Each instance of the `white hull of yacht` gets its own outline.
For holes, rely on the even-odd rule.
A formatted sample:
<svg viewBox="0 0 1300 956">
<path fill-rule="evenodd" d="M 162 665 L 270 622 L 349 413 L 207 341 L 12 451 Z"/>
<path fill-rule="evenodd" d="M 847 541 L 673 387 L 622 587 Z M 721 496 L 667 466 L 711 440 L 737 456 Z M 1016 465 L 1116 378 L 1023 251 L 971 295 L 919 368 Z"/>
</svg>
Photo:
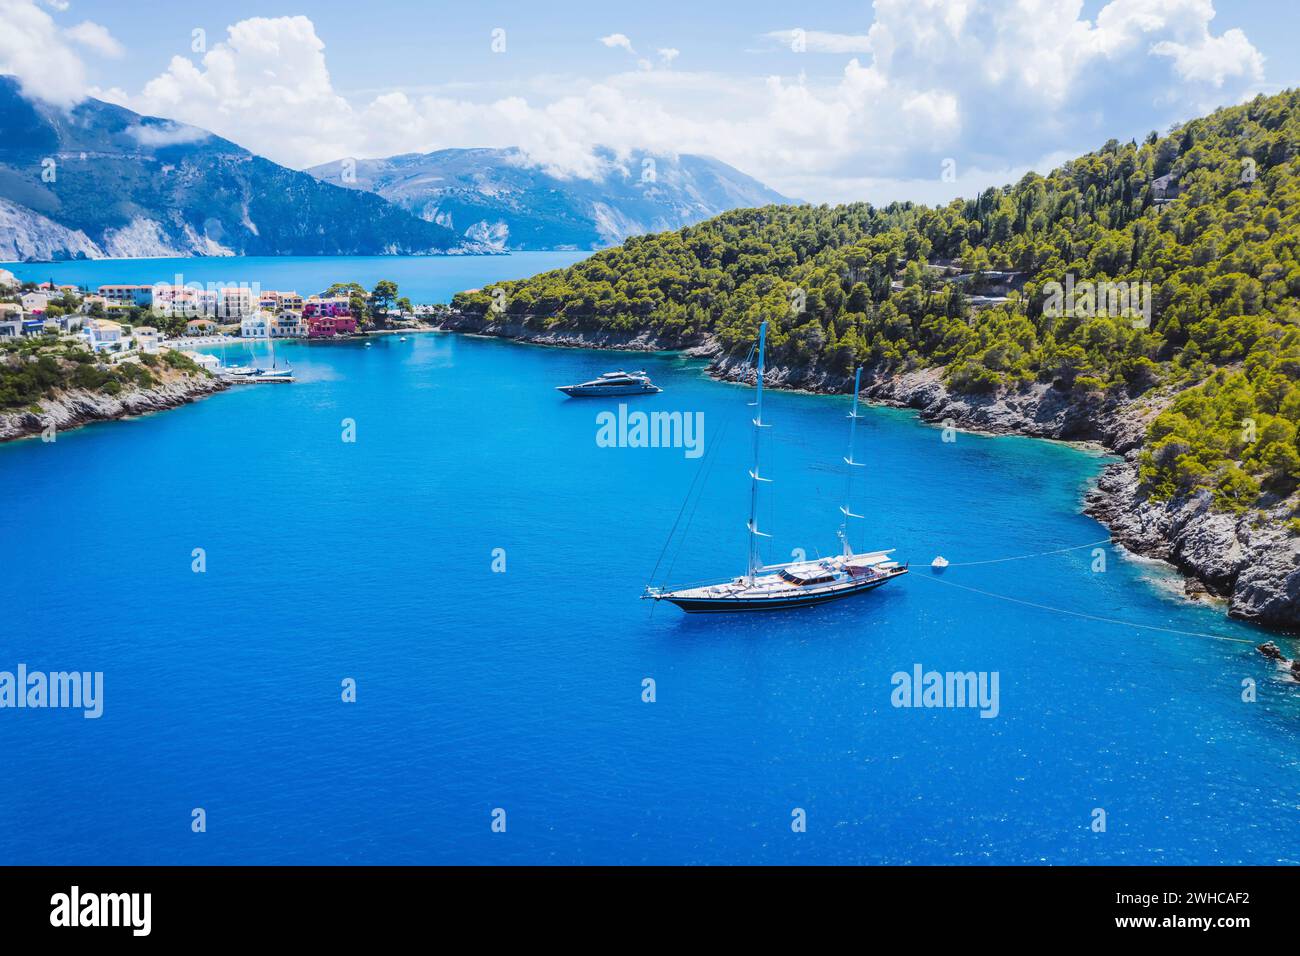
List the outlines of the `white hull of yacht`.
<svg viewBox="0 0 1300 956">
<path fill-rule="evenodd" d="M 846 556 L 814 562 L 801 562 L 766 567 L 751 579 L 742 577 L 719 583 L 668 590 L 651 590 L 645 595 L 648 599 L 669 601 L 688 613 L 715 613 L 774 610 L 814 606 L 872 590 L 907 572 L 907 567 L 885 559 L 889 552 L 875 552 L 867 554 Z"/>
</svg>

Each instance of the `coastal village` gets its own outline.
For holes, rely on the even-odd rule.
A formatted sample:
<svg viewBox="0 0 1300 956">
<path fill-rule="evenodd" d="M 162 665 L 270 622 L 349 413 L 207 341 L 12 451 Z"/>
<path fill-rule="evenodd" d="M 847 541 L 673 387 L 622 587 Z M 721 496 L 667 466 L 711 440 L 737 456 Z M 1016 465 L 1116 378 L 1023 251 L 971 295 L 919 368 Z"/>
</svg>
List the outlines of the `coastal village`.
<svg viewBox="0 0 1300 956">
<path fill-rule="evenodd" d="M 382 280 L 369 292 L 357 283 L 337 283 L 320 294 L 302 295 L 294 291 L 265 290 L 245 284 L 114 284 L 88 288 L 71 284 L 23 281 L 7 270 L 0 268 L 0 441 L 59 430 L 91 422 L 173 407 L 236 384 L 286 383 L 294 381 L 291 369 L 223 365 L 219 357 L 201 349 L 206 346 L 280 339 L 316 343 L 351 341 L 375 335 L 427 328 L 439 319 L 443 306 L 413 306 L 390 280 Z"/>
<path fill-rule="evenodd" d="M 70 284 L 21 282 L 13 273 L 0 268 L 0 348 L 23 342 L 81 346 L 103 362 L 115 364 L 168 350 L 180 350 L 198 366 L 216 373 L 221 368 L 217 357 L 191 350 L 195 347 L 239 340 L 293 339 L 315 341 L 355 338 L 372 332 L 419 328 L 438 311 L 438 306 L 412 306 L 408 299 L 398 297 L 396 284 L 383 279 L 371 292 L 356 284 L 336 284 L 322 294 L 302 295 L 295 291 L 264 290 L 247 284 L 201 287 L 196 284 L 111 284 L 92 289 Z"/>
</svg>

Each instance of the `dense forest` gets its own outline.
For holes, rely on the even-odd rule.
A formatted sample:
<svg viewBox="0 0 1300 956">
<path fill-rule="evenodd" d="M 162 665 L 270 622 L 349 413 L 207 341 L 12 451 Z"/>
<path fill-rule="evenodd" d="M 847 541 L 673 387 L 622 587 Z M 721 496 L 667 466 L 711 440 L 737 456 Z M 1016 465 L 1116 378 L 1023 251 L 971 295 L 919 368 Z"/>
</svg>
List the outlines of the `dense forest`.
<svg viewBox="0 0 1300 956">
<path fill-rule="evenodd" d="M 1157 499 L 1209 487 L 1219 508 L 1242 511 L 1265 494 L 1290 495 L 1300 480 L 1300 92 L 1290 91 L 1222 110 L 1138 142 L 1115 142 L 1042 175 L 938 208 L 915 205 L 777 206 L 735 211 L 681 231 L 634 238 L 565 269 L 460 295 L 452 304 L 463 312 L 550 327 L 654 331 L 665 342 L 688 342 L 711 333 L 731 353 L 747 351 L 760 321 L 769 319 L 772 363 L 846 372 L 857 363 L 883 371 L 942 365 L 949 388 L 964 393 L 993 392 L 1039 381 L 1069 393 L 1081 402 L 1165 386 L 1179 395 L 1151 424 L 1142 462 L 1143 480 Z M 1082 286 L 1092 282 L 1150 283 L 1149 310 L 1116 309 L 1114 299 L 1080 297 L 1063 309 L 1054 283 Z"/>
</svg>

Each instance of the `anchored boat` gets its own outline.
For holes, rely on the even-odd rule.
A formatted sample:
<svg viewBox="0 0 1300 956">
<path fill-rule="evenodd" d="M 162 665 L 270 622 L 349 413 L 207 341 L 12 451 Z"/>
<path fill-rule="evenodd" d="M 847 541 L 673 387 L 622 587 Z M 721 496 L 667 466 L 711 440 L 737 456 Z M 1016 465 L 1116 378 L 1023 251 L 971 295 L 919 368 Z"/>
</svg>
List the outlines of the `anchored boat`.
<svg viewBox="0 0 1300 956">
<path fill-rule="evenodd" d="M 573 385 L 559 386 L 557 389 L 572 397 L 620 396 L 657 393 L 662 390 L 653 384 L 644 370 L 632 372 L 618 371 L 605 373 L 595 380 Z"/>
<path fill-rule="evenodd" d="M 750 503 L 748 573 L 725 581 L 672 589 L 647 587 L 642 599 L 669 601 L 688 613 L 711 613 L 772 610 L 811 606 L 872 590 L 907 572 L 908 568 L 889 558 L 894 549 L 854 552 L 849 542 L 849 520 L 864 517 L 851 511 L 850 503 L 854 470 L 865 466 L 854 458 L 861 368 L 855 371 L 853 405 L 850 420 L 849 451 L 844 460 L 848 470 L 840 531 L 842 553 L 829 558 L 763 566 L 759 551 L 759 539 L 770 536 L 757 527 L 757 509 L 760 484 L 771 482 L 758 471 L 761 430 L 770 427 L 762 418 L 765 338 L 768 323 L 761 323 L 756 353 L 757 373 Z"/>
<path fill-rule="evenodd" d="M 217 369 L 217 374 L 235 384 L 254 383 L 265 384 L 292 383 L 296 380 L 291 367 L 280 368 L 273 361 L 273 367 L 269 369 L 256 366 L 223 366 Z"/>
</svg>

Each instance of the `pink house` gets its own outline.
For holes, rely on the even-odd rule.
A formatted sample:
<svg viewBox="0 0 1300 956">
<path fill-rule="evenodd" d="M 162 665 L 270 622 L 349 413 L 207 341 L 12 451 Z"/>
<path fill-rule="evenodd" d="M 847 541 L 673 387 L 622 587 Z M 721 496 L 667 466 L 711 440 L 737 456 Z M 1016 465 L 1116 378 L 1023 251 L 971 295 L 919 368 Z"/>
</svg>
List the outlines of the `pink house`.
<svg viewBox="0 0 1300 956">
<path fill-rule="evenodd" d="M 344 317 L 315 316 L 308 319 L 308 338 L 325 338 L 354 333 L 357 327 L 356 320 L 349 315 Z"/>
<path fill-rule="evenodd" d="M 350 300 L 346 297 L 322 298 L 312 297 L 303 301 L 302 310 L 303 317 L 309 319 L 316 317 L 350 317 Z"/>
</svg>

